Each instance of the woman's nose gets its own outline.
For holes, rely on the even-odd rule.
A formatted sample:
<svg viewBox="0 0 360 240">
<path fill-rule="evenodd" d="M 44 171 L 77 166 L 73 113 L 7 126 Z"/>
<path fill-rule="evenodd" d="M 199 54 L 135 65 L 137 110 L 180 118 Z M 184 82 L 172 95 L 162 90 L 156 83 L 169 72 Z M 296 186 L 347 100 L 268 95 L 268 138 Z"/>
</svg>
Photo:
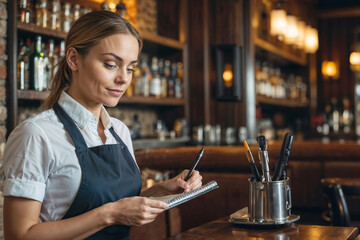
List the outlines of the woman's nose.
<svg viewBox="0 0 360 240">
<path fill-rule="evenodd" d="M 129 79 L 129 75 L 127 69 L 128 68 L 120 68 L 117 72 L 116 79 L 114 80 L 118 83 L 126 83 Z"/>
</svg>

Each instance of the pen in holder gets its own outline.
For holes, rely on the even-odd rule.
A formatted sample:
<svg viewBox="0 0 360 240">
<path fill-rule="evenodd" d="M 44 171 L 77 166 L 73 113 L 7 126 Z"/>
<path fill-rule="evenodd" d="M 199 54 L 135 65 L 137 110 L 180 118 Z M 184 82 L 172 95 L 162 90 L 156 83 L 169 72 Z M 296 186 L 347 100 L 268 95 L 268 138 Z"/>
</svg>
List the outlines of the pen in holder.
<svg viewBox="0 0 360 240">
<path fill-rule="evenodd" d="M 256 222 L 285 222 L 291 215 L 291 209 L 292 205 L 291 200 L 291 190 L 289 184 L 289 177 L 284 180 L 274 181 L 267 182 L 269 181 L 260 182 L 249 179 L 249 202 L 248 211 L 249 221 Z"/>
</svg>

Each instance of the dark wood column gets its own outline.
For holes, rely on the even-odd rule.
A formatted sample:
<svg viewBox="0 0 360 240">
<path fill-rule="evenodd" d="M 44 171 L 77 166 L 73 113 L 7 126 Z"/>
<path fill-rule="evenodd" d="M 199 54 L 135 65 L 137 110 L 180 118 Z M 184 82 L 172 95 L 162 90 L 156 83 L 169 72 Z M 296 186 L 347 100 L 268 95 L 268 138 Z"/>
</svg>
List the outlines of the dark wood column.
<svg viewBox="0 0 360 240">
<path fill-rule="evenodd" d="M 245 72 L 254 70 L 254 60 L 249 61 L 249 56 L 254 56 L 253 52 L 248 51 L 251 40 L 247 39 L 249 29 L 245 27 L 250 21 L 250 13 L 246 13 L 249 9 L 249 0 L 231 0 L 225 1 L 213 0 L 188 1 L 189 13 L 189 36 L 192 36 L 189 40 L 189 82 L 190 108 L 190 120 L 193 125 L 206 124 L 214 125 L 219 124 L 224 127 L 235 127 L 246 126 L 251 133 L 250 136 L 255 135 L 255 99 L 254 74 L 247 75 Z M 242 57 L 243 67 L 242 77 L 243 85 L 243 100 L 240 102 L 222 102 L 216 101 L 215 96 L 217 90 L 215 86 L 214 47 L 219 44 L 235 44 L 243 47 L 244 52 Z M 246 85 L 249 80 L 253 84 Z M 251 102 L 252 106 L 248 106 L 247 102 Z M 253 102 L 247 97 L 252 96 Z M 253 119 L 247 119 L 248 115 Z M 252 113 L 247 113 L 247 111 L 252 111 Z"/>
</svg>

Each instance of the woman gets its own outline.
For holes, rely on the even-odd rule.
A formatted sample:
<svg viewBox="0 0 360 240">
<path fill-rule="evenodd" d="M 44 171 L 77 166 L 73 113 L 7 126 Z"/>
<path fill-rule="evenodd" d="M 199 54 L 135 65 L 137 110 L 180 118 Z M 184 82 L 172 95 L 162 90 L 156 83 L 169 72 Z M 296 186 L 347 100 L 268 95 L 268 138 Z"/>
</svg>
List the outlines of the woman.
<svg viewBox="0 0 360 240">
<path fill-rule="evenodd" d="M 109 117 L 103 105 L 112 107 L 116 105 L 131 82 L 133 70 L 137 63 L 137 59 L 142 46 L 142 39 L 136 30 L 117 14 L 106 11 L 90 12 L 78 19 L 73 25 L 66 38 L 66 57 L 59 63 L 59 68 L 54 78 L 50 95 L 43 104 L 45 111 L 19 125 L 11 134 L 8 140 L 4 155 L 4 229 L 5 239 L 37 239 L 128 239 L 130 226 L 137 226 L 151 222 L 168 207 L 166 203 L 147 198 L 182 191 L 188 191 L 201 186 L 201 175 L 196 171 L 186 183 L 187 169 L 173 179 L 160 183 L 149 189 L 141 191 L 141 175 L 135 160 L 129 130 L 121 121 Z"/>
</svg>

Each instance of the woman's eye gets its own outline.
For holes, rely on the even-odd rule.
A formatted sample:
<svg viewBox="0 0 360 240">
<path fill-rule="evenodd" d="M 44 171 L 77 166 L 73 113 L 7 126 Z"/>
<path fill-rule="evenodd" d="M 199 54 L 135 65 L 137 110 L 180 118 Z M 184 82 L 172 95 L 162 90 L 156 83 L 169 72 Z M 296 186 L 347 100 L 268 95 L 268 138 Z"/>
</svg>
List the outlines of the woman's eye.
<svg viewBox="0 0 360 240">
<path fill-rule="evenodd" d="M 104 63 L 105 66 L 110 69 L 115 69 L 116 67 L 116 65 L 115 65 Z"/>
<path fill-rule="evenodd" d="M 133 73 L 134 71 L 134 69 L 129 69 L 128 67 L 127 72 L 129 73 Z"/>
</svg>

